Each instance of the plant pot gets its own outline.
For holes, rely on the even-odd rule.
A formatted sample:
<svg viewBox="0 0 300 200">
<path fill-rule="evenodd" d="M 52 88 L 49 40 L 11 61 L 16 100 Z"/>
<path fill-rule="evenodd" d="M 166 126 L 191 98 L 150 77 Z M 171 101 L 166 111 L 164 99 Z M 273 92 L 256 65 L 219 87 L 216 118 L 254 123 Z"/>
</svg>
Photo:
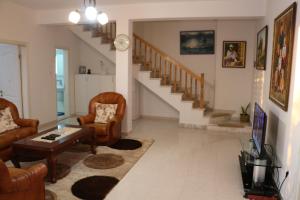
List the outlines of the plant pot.
<svg viewBox="0 0 300 200">
<path fill-rule="evenodd" d="M 249 114 L 240 114 L 240 122 L 249 122 L 250 121 L 250 117 Z"/>
</svg>

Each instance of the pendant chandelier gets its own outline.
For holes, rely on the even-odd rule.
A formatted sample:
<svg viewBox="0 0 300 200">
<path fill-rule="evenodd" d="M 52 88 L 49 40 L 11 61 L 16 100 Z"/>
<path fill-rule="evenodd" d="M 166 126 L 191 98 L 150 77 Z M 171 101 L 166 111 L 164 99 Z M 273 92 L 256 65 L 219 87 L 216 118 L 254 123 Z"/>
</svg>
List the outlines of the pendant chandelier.
<svg viewBox="0 0 300 200">
<path fill-rule="evenodd" d="M 96 0 L 84 0 L 84 12 L 86 19 L 92 22 L 97 20 L 101 25 L 104 25 L 108 23 L 108 17 L 106 13 L 102 12 L 98 12 L 96 8 Z M 75 24 L 76 24 L 80 21 L 81 17 L 81 13 L 80 9 L 76 9 L 78 10 L 71 11 L 69 14 L 69 21 Z"/>
</svg>

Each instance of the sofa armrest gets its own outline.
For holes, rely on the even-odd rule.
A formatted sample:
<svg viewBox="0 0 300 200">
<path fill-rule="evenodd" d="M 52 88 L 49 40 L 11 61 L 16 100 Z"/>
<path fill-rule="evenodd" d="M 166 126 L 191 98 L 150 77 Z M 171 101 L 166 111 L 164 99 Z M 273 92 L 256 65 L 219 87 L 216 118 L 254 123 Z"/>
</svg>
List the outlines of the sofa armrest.
<svg viewBox="0 0 300 200">
<path fill-rule="evenodd" d="M 85 116 L 78 117 L 77 120 L 78 121 L 80 125 L 91 124 L 89 123 L 94 123 L 95 117 L 95 115 L 93 114 L 89 114 Z"/>
<path fill-rule="evenodd" d="M 35 184 L 39 184 L 43 183 L 43 180 L 47 174 L 47 168 L 45 164 L 40 163 L 40 164 L 35 165 L 26 169 L 18 169 L 22 172 L 18 172 L 16 175 L 12 174 L 17 172 L 12 171 L 10 175 L 9 171 L 11 171 L 6 167 L 1 170 L 4 171 L 4 172 L 6 176 L 4 176 L 8 179 L 4 181 L 6 182 L 1 183 L 0 191 L 3 193 L 8 193 L 28 190 Z"/>
<path fill-rule="evenodd" d="M 13 191 L 24 191 L 29 189 L 32 188 L 32 185 L 39 184 L 43 184 L 44 179 L 47 174 L 48 171 L 46 165 L 41 163 L 40 163 L 25 169 L 24 170 L 25 172 L 19 175 L 12 178 L 12 187 Z"/>
<path fill-rule="evenodd" d="M 21 127 L 32 127 L 37 129 L 39 124 L 39 121 L 34 119 L 17 119 L 16 118 L 15 123 Z"/>
<path fill-rule="evenodd" d="M 25 169 L 31 174 L 32 178 L 33 177 L 40 179 L 44 179 L 46 176 L 48 172 L 47 166 L 45 164 L 41 163 L 34 165 L 28 168 Z"/>
<path fill-rule="evenodd" d="M 122 121 L 120 117 L 116 115 L 117 116 L 115 116 L 109 121 L 107 126 L 108 128 L 108 130 L 112 130 L 113 126 L 115 126 L 117 124 L 121 124 L 121 120 Z"/>
</svg>

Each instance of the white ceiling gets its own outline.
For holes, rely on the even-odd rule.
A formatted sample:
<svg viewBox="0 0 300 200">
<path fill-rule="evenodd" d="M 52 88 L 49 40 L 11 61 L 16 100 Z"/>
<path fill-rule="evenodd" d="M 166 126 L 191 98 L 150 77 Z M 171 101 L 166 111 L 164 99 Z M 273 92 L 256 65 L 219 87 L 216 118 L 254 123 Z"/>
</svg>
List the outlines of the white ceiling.
<svg viewBox="0 0 300 200">
<path fill-rule="evenodd" d="M 83 2 L 83 0 L 9 0 L 22 5 L 26 7 L 29 7 L 35 9 L 54 9 L 71 8 L 78 7 L 82 6 Z M 167 2 L 186 1 L 184 0 L 97 0 L 97 6 L 102 5 L 123 4 L 142 3 L 163 2 Z M 187 0 L 190 1 L 205 1 L 203 0 Z M 204 0 L 207 1 L 215 1 L 213 0 Z M 225 0 L 228 1 L 230 0 Z"/>
</svg>

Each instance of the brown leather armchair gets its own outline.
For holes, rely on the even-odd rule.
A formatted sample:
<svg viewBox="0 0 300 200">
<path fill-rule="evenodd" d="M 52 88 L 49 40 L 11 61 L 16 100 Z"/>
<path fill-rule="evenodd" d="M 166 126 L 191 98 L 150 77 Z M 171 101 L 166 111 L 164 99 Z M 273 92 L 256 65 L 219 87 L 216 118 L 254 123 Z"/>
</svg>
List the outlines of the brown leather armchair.
<svg viewBox="0 0 300 200">
<path fill-rule="evenodd" d="M 22 200 L 26 199 L 31 200 L 45 200 L 45 186 L 44 179 L 47 174 L 47 167 L 43 164 L 38 164 L 31 167 L 25 169 L 11 168 L 7 168 L 3 161 L 0 159 L 0 200 Z"/>
<path fill-rule="evenodd" d="M 0 158 L 4 161 L 11 159 L 13 153 L 11 145 L 13 142 L 29 136 L 37 133 L 38 126 L 39 122 L 38 120 L 26 119 L 21 119 L 18 112 L 17 107 L 11 102 L 5 99 L 1 98 L 0 99 L 0 110 L 4 109 L 9 106 L 14 122 L 20 127 L 18 128 L 0 133 Z"/>
<path fill-rule="evenodd" d="M 114 92 L 106 92 L 100 94 L 96 96 L 90 101 L 89 106 L 89 114 L 85 116 L 79 117 L 78 120 L 79 124 L 82 125 L 86 126 L 93 127 L 95 131 L 95 137 L 98 145 L 109 145 L 113 144 L 119 140 L 121 136 L 121 123 L 125 113 L 126 105 L 126 101 L 122 95 Z M 116 112 L 114 118 L 107 123 L 106 124 L 100 123 L 94 123 L 94 122 L 96 115 L 96 103 L 109 104 L 118 104 Z"/>
</svg>

